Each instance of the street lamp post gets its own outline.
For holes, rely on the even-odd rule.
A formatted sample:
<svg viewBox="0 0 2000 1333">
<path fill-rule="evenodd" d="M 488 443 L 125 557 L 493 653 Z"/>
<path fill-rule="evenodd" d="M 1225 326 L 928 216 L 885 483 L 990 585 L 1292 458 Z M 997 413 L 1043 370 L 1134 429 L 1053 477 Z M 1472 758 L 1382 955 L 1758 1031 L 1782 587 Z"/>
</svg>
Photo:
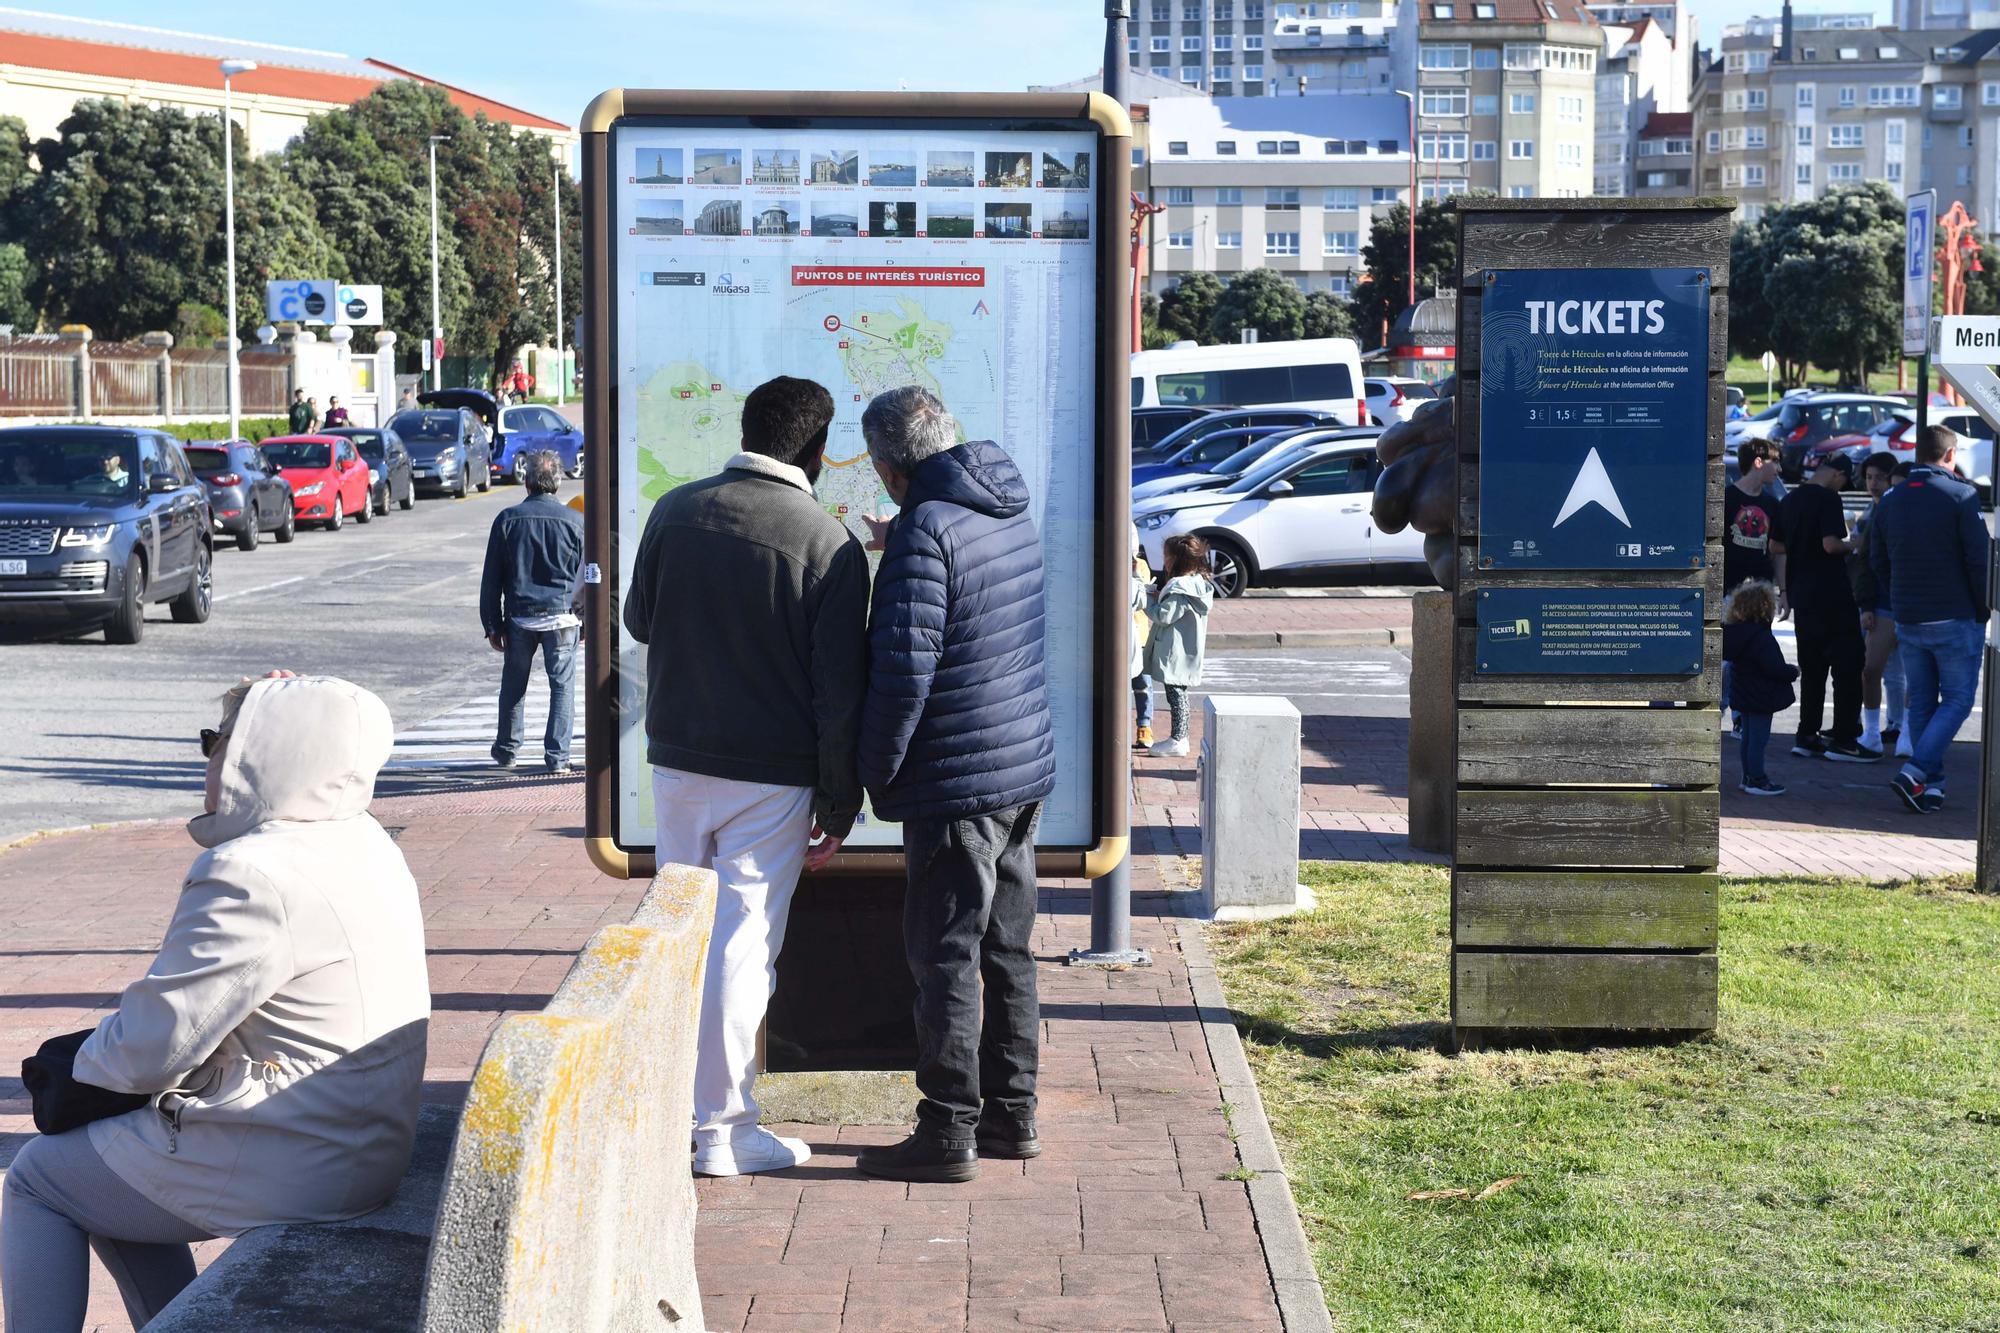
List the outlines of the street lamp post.
<svg viewBox="0 0 2000 1333">
<path fill-rule="evenodd" d="M 563 332 L 564 317 L 561 227 L 562 223 L 561 192 L 562 177 L 561 162 L 552 163 L 554 182 L 553 200 L 554 218 L 555 283 L 555 305 L 554 318 L 557 358 L 557 401 L 559 407 L 565 404 L 568 375 L 564 351 Z"/>
<path fill-rule="evenodd" d="M 431 226 L 431 286 L 433 319 L 431 333 L 432 365 L 432 386 L 433 390 L 442 388 L 442 348 L 443 344 L 439 268 L 438 214 L 436 176 L 436 149 L 439 142 L 449 141 L 450 136 L 431 135 L 429 139 L 429 183 Z"/>
<path fill-rule="evenodd" d="M 228 376 L 227 393 L 230 439 L 240 438 L 241 394 L 237 331 L 237 295 L 233 195 L 233 123 L 232 80 L 235 75 L 256 70 L 257 66 L 254 61 L 232 59 L 222 61 L 219 66 L 224 82 L 223 124 L 224 134 L 226 265 L 226 333 L 228 344 Z"/>
</svg>

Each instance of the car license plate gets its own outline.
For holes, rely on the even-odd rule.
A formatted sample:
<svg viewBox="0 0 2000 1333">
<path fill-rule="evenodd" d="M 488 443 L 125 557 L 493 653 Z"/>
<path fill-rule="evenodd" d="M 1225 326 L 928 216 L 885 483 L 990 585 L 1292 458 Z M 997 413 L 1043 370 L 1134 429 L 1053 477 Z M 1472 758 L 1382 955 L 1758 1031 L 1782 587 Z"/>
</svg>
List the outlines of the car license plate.
<svg viewBox="0 0 2000 1333">
<path fill-rule="evenodd" d="M 0 576 L 18 576 L 27 574 L 27 562 L 22 559 L 0 559 Z"/>
</svg>

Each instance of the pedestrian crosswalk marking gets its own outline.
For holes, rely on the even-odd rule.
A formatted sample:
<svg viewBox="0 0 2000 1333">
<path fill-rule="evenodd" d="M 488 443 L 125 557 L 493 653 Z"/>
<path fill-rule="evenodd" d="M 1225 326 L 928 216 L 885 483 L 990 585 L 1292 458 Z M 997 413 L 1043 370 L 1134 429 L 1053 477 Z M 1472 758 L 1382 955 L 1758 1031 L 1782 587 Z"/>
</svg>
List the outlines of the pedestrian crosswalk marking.
<svg viewBox="0 0 2000 1333">
<path fill-rule="evenodd" d="M 451 710 L 398 732 L 385 770 L 404 771 L 492 766 L 491 749 L 498 731 L 498 690 L 467 700 Z M 523 740 L 516 761 L 526 767 L 539 766 L 542 756 L 542 742 L 548 719 L 550 698 L 546 681 L 537 671 L 530 681 L 524 709 Z M 584 707 L 581 669 L 576 682 L 570 757 L 572 763 L 581 763 L 584 743 Z"/>
</svg>

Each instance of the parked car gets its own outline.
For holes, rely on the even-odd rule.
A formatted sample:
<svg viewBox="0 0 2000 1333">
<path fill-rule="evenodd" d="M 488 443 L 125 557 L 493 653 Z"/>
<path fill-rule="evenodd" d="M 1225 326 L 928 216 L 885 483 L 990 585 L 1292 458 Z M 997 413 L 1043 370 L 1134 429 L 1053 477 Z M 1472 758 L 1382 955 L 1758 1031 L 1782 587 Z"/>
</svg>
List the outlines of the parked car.
<svg viewBox="0 0 2000 1333">
<path fill-rule="evenodd" d="M 211 612 L 213 545 L 207 492 L 176 441 L 156 431 L 92 426 L 44 426 L 0 430 L 0 622 L 58 625 L 78 632 L 101 626 L 109 643 L 131 644 L 141 641 L 146 605 L 165 602 L 178 623 L 205 623 Z"/>
<path fill-rule="evenodd" d="M 1150 565 L 1162 566 L 1166 539 L 1188 532 L 1203 537 L 1211 546 L 1213 575 L 1219 594 L 1232 598 L 1271 576 L 1422 566 L 1423 536 L 1412 529 L 1387 535 L 1375 527 L 1371 511 L 1372 489 L 1380 471 L 1372 440 L 1335 439 L 1274 460 L 1218 490 L 1183 492 L 1135 504 L 1135 518 Z"/>
<path fill-rule="evenodd" d="M 279 543 L 289 543 L 295 538 L 296 524 L 292 490 L 255 444 L 240 440 L 214 443 L 203 442 L 184 445 L 184 455 L 207 489 L 213 531 L 233 536 L 240 550 L 251 551 L 257 549 L 262 531 L 271 530 Z"/>
<path fill-rule="evenodd" d="M 491 451 L 488 435 L 476 415 L 466 408 L 417 408 L 395 414 L 385 426 L 396 433 L 410 454 L 413 478 L 419 493 L 451 494 L 462 499 L 470 489 L 489 490 L 491 483 Z"/>
<path fill-rule="evenodd" d="M 1859 467 L 1872 452 L 1889 452 L 1900 462 L 1915 462 L 1916 408 L 1905 406 L 1864 434 L 1849 434 L 1831 437 L 1812 447 L 1804 463 L 1804 471 L 1809 476 L 1826 456 L 1835 452 L 1846 453 L 1854 462 L 1856 488 L 1860 483 Z M 1978 489 L 1983 503 L 1991 502 L 1994 460 L 1994 429 L 1976 409 L 1965 407 L 1932 406 L 1927 417 L 1932 424 L 1947 426 L 1964 440 L 1954 460 L 1955 470 Z"/>
<path fill-rule="evenodd" d="M 1136 465 L 1131 472 L 1134 488 L 1146 486 L 1157 480 L 1205 473 L 1208 467 L 1232 457 L 1248 445 L 1278 435 L 1289 434 L 1298 428 L 1263 425 L 1238 427 L 1214 432 L 1186 445 L 1161 462 Z"/>
<path fill-rule="evenodd" d="M 371 484 L 371 504 L 375 513 L 387 515 L 392 505 L 406 511 L 414 506 L 415 487 L 412 462 L 407 449 L 393 430 L 344 427 L 324 430 L 320 433 L 350 439 L 369 469 Z"/>
<path fill-rule="evenodd" d="M 1358 343 L 1349 338 L 1323 338 L 1259 343 L 1200 346 L 1190 341 L 1130 355 L 1131 407 L 1162 405 L 1217 407 L 1224 404 L 1310 408 L 1336 416 L 1347 425 L 1366 424 Z"/>
<path fill-rule="evenodd" d="M 1135 502 L 1181 491 L 1219 489 L 1283 453 L 1298 450 L 1333 439 L 1376 439 L 1381 433 L 1379 428 L 1307 427 L 1294 430 L 1279 430 L 1269 434 L 1246 436 L 1246 443 L 1229 457 L 1194 471 L 1168 474 L 1134 486 L 1131 495 Z"/>
<path fill-rule="evenodd" d="M 267 458 L 279 468 L 292 493 L 296 521 L 318 523 L 329 531 L 339 531 L 349 516 L 362 525 L 373 521 L 369 470 L 350 439 L 331 435 L 313 434 L 270 438 L 262 444 Z"/>
<path fill-rule="evenodd" d="M 487 471 L 483 475 L 490 480 L 494 470 L 494 463 L 502 448 L 502 430 L 501 419 L 504 406 L 496 395 L 484 390 L 465 388 L 422 391 L 416 396 L 420 406 L 444 408 L 459 408 L 469 413 L 476 421 L 487 446 Z"/>
<path fill-rule="evenodd" d="M 1906 404 L 1886 396 L 1833 393 L 1810 393 L 1788 398 L 1779 404 L 1777 413 L 1767 421 L 1749 420 L 1739 438 L 1752 435 L 1770 440 L 1778 446 L 1781 476 L 1794 485 L 1804 478 L 1804 459 L 1813 445 L 1834 435 L 1865 434 Z"/>
<path fill-rule="evenodd" d="M 1137 407 L 1132 411 L 1131 446 L 1134 461 L 1151 461 L 1150 456 L 1155 446 L 1173 432 L 1208 413 L 1210 409 L 1202 407 L 1180 406 Z"/>
<path fill-rule="evenodd" d="M 1310 409 L 1292 408 L 1230 408 L 1203 414 L 1163 439 L 1150 451 L 1147 459 L 1134 458 L 1135 469 L 1167 460 L 1190 444 L 1214 432 L 1254 427 L 1294 429 L 1306 426 L 1339 426 L 1339 422 L 1329 414 Z"/>
<path fill-rule="evenodd" d="M 1369 423 L 1383 427 L 1409 419 L 1421 404 L 1436 397 L 1435 386 L 1427 381 L 1403 377 L 1372 377 L 1365 380 L 1365 399 Z"/>
<path fill-rule="evenodd" d="M 540 450 L 554 450 L 558 455 L 566 474 L 574 478 L 583 476 L 583 431 L 550 408 L 528 404 L 502 409 L 491 469 L 495 477 L 510 477 L 518 484 L 524 480 L 527 454 Z"/>
</svg>

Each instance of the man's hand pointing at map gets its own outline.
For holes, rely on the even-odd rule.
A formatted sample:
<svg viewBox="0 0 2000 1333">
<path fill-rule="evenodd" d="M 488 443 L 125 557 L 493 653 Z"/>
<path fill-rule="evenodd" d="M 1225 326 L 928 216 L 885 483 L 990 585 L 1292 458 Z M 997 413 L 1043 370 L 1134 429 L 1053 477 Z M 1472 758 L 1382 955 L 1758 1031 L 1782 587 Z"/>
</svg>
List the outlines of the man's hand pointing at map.
<svg viewBox="0 0 2000 1333">
<path fill-rule="evenodd" d="M 873 552 L 880 552 L 884 550 L 887 533 L 894 521 L 894 515 L 862 515 L 862 519 L 869 529 L 870 538 L 863 549 Z"/>
</svg>

